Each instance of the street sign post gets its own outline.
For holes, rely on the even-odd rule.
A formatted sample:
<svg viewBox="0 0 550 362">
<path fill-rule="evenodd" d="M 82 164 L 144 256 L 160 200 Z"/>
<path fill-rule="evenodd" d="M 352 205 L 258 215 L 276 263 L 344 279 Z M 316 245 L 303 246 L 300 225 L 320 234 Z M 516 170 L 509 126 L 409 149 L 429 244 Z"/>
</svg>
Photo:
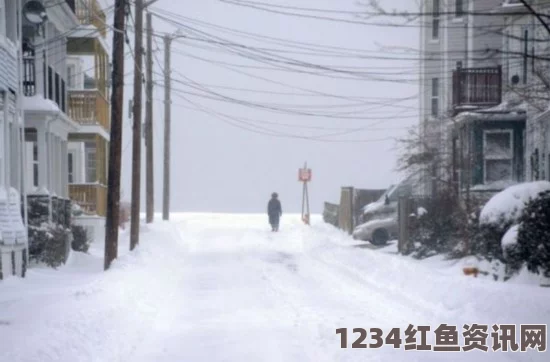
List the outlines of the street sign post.
<svg viewBox="0 0 550 362">
<path fill-rule="evenodd" d="M 302 211 L 302 220 L 306 225 L 310 225 L 310 217 L 309 200 L 308 189 L 307 184 L 311 181 L 312 175 L 311 169 L 307 168 L 307 161 L 303 168 L 299 170 L 299 181 L 303 183 Z"/>
</svg>

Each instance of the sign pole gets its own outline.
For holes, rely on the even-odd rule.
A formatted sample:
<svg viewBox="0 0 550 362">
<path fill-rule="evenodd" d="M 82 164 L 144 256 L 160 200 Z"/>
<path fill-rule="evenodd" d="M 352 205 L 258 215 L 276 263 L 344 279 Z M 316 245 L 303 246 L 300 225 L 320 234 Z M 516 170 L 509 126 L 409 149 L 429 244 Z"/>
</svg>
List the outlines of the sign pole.
<svg viewBox="0 0 550 362">
<path fill-rule="evenodd" d="M 306 225 L 310 225 L 310 215 L 309 200 L 308 189 L 307 185 L 310 180 L 311 182 L 311 169 L 307 169 L 307 161 L 304 165 L 304 168 L 299 170 L 299 179 L 303 184 L 302 207 L 302 220 Z"/>
</svg>

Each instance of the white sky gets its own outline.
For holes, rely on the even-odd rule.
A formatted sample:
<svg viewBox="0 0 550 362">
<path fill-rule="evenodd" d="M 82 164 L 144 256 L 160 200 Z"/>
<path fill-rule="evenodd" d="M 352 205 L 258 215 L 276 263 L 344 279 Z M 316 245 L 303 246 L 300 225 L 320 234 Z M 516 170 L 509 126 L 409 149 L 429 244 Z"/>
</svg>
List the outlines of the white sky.
<svg viewBox="0 0 550 362">
<path fill-rule="evenodd" d="M 176 211 L 234 212 L 264 212 L 271 192 L 278 191 L 285 212 L 300 212 L 302 186 L 297 179 L 298 169 L 306 160 L 314 173 L 310 187 L 311 212 L 320 212 L 324 201 L 339 202 L 340 186 L 354 186 L 360 188 L 384 188 L 400 179 L 395 171 L 397 154 L 395 140 L 368 142 L 341 142 L 347 140 L 377 140 L 405 135 L 407 128 L 418 123 L 417 100 L 398 101 L 406 97 L 415 97 L 418 93 L 416 51 L 411 51 L 406 62 L 393 60 L 397 53 L 380 47 L 402 47 L 418 49 L 418 27 L 381 27 L 279 15 L 224 3 L 217 0 L 185 1 L 160 0 L 151 8 L 162 15 L 201 32 L 238 44 L 280 50 L 274 54 L 296 60 L 341 69 L 377 73 L 357 76 L 352 80 L 339 79 L 346 74 L 324 73 L 321 77 L 295 71 L 312 69 L 290 66 L 294 71 L 273 69 L 284 65 L 265 64 L 229 53 L 227 46 L 197 40 L 201 35 L 182 28 L 182 33 L 195 39 L 174 40 L 172 58 L 173 74 L 171 210 Z M 163 64 L 163 42 L 158 38 L 155 60 L 156 86 L 154 91 L 155 171 L 155 204 L 157 212 L 162 209 L 162 138 L 164 114 L 161 68 Z M 330 47 L 354 48 L 362 52 L 363 57 L 332 57 L 279 52 L 281 50 L 307 52 L 312 50 L 292 48 L 250 38 L 190 22 L 181 16 L 249 33 Z M 366 9 L 353 0 L 302 0 L 270 3 L 303 7 L 361 12 Z M 131 121 L 125 115 L 122 196 L 128 200 L 131 193 Z M 275 137 L 243 130 L 241 126 L 266 128 L 271 132 L 310 137 L 362 128 L 352 133 L 324 138 L 335 142 L 320 142 L 307 139 Z M 200 89 L 205 86 L 211 91 L 232 98 L 276 108 L 293 108 L 292 114 L 205 98 L 215 96 Z M 133 59 L 127 56 L 125 67 L 126 77 L 125 106 L 133 95 Z M 157 34 L 174 33 L 179 27 L 155 16 L 154 29 Z M 403 9 L 414 6 L 412 2 L 404 0 L 381 0 L 387 8 Z M 340 113 L 359 119 L 326 118 L 318 115 Z M 399 82 L 375 81 L 372 76 L 392 78 Z M 339 16 L 351 20 L 359 20 L 351 14 Z M 323 96 L 318 93 L 342 96 L 347 99 Z M 337 50 L 345 55 L 354 54 L 351 50 Z M 371 22 L 387 22 L 387 19 L 372 19 Z M 311 113 L 315 116 L 306 116 L 295 112 Z M 337 128 L 320 130 L 311 127 Z M 232 117 L 230 125 L 224 116 Z M 108 20 L 112 25 L 112 9 Z M 133 44 L 133 32 L 128 33 Z M 144 196 L 145 183 L 143 178 L 142 187 Z M 248 50 L 233 47 L 240 52 Z M 285 83 L 287 87 L 272 82 Z M 337 15 L 320 13 L 330 17 Z"/>
</svg>

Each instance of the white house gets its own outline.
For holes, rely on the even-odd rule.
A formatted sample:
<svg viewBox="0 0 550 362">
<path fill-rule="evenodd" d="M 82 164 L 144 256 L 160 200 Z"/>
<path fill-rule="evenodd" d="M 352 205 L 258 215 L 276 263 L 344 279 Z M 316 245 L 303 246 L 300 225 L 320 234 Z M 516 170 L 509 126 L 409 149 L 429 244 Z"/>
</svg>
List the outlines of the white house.
<svg viewBox="0 0 550 362">
<path fill-rule="evenodd" d="M 57 198 L 65 200 L 69 199 L 67 154 L 68 144 L 68 134 L 78 129 L 78 125 L 68 115 L 67 88 L 67 52 L 66 48 L 68 32 L 78 26 L 77 18 L 67 3 L 58 1 L 54 4 L 44 0 L 48 18 L 38 35 L 34 34 L 31 26 L 23 29 L 26 42 L 24 48 L 24 99 L 23 106 L 25 118 L 26 148 L 27 157 L 25 169 L 28 176 L 25 187 L 31 197 L 35 195 L 47 195 L 50 200 Z M 52 212 L 50 205 L 50 221 Z"/>
<path fill-rule="evenodd" d="M 27 232 L 23 221 L 21 196 L 23 178 L 22 169 L 22 120 L 20 112 L 21 91 L 19 73 L 19 38 L 18 25 L 20 21 L 20 1 L 10 0 L 0 0 L 0 143 L 0 279 L 13 275 L 24 275 L 27 261 Z"/>
</svg>

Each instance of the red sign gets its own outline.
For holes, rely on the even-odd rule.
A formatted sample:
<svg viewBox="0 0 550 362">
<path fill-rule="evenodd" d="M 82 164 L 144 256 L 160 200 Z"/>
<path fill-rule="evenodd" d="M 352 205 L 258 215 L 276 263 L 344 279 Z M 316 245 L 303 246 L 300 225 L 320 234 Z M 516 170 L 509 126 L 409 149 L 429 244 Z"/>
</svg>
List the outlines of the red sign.
<svg viewBox="0 0 550 362">
<path fill-rule="evenodd" d="M 299 181 L 304 182 L 312 181 L 311 180 L 311 169 L 300 169 L 299 172 Z"/>
</svg>

